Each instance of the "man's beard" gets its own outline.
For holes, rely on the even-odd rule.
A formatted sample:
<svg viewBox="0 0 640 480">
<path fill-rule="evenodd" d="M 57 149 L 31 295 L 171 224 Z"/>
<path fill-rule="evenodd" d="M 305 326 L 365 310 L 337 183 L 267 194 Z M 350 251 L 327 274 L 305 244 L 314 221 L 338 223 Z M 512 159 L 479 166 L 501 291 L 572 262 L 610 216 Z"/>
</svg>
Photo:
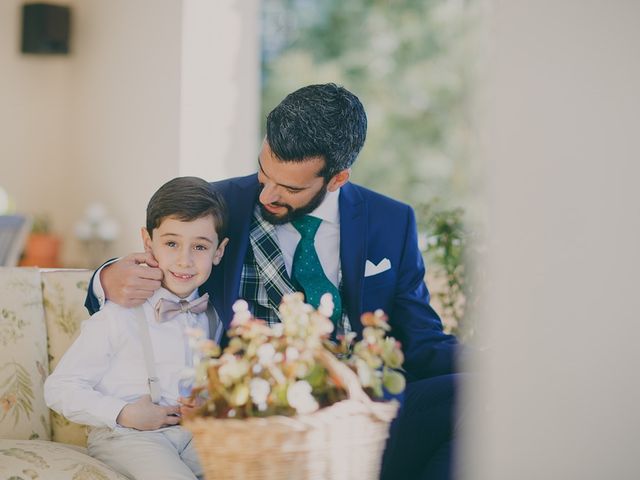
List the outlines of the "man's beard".
<svg viewBox="0 0 640 480">
<path fill-rule="evenodd" d="M 274 225 L 282 225 L 310 213 L 314 210 L 321 204 L 325 197 L 327 192 L 327 185 L 325 183 L 315 196 L 305 205 L 294 209 L 294 208 L 287 204 L 276 202 L 269 205 L 272 205 L 286 208 L 287 212 L 283 215 L 275 215 L 264 208 L 263 204 L 259 202 L 262 217 L 268 222 Z"/>
</svg>

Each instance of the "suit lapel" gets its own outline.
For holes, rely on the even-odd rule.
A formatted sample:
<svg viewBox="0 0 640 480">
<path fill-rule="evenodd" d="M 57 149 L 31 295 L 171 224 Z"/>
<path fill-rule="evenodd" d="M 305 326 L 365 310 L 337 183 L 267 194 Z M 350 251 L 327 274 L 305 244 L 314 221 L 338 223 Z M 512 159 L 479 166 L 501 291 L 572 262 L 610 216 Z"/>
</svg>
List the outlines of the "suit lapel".
<svg viewBox="0 0 640 480">
<path fill-rule="evenodd" d="M 362 304 L 362 299 L 365 258 L 367 245 L 367 206 L 357 188 L 348 183 L 341 187 L 339 199 L 340 223 L 340 253 L 344 301 L 352 329 L 359 334 L 363 331 L 360 319 Z"/>
<path fill-rule="evenodd" d="M 208 321 L 209 327 L 209 338 L 218 344 L 220 344 L 224 328 L 220 319 L 211 300 L 210 299 L 206 313 Z"/>
<path fill-rule="evenodd" d="M 243 264 L 249 240 L 249 230 L 259 186 L 255 179 L 245 184 L 233 184 L 233 190 L 225 198 L 229 210 L 228 227 L 229 243 L 220 265 L 214 268 L 211 277 L 213 288 L 207 289 L 213 297 L 214 304 L 218 307 L 226 330 L 233 316 L 232 309 L 233 303 L 238 297 Z"/>
</svg>

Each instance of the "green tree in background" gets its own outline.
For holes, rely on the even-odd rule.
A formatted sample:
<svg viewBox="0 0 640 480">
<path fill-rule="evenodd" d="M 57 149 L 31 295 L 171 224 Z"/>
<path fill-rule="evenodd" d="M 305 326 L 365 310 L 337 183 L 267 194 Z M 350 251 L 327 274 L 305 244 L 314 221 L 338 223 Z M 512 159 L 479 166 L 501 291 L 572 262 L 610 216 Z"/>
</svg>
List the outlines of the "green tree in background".
<svg viewBox="0 0 640 480">
<path fill-rule="evenodd" d="M 306 84 L 330 82 L 341 84 L 358 95 L 365 106 L 369 122 L 367 141 L 353 172 L 354 181 L 414 205 L 439 197 L 446 204 L 465 205 L 476 192 L 469 160 L 470 129 L 469 100 L 472 73 L 471 42 L 475 3 L 458 0 L 385 0 L 263 0 L 262 119 L 288 93 Z"/>
</svg>

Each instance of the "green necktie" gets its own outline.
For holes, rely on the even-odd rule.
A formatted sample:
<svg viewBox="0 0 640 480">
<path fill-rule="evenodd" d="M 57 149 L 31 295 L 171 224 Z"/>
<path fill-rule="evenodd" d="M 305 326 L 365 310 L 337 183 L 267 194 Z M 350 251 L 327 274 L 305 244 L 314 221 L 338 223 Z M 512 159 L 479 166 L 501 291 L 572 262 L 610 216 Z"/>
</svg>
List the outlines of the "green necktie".
<svg viewBox="0 0 640 480">
<path fill-rule="evenodd" d="M 292 272 L 292 281 L 295 287 L 304 290 L 307 303 L 316 308 L 320 305 L 320 299 L 325 293 L 329 293 L 333 296 L 334 310 L 330 320 L 337 326 L 341 316 L 342 308 L 340 295 L 338 290 L 335 286 L 326 276 L 322 268 L 314 243 L 314 238 L 322 220 L 316 217 L 306 215 L 290 222 L 302 236 L 296 248 L 293 259 Z"/>
</svg>

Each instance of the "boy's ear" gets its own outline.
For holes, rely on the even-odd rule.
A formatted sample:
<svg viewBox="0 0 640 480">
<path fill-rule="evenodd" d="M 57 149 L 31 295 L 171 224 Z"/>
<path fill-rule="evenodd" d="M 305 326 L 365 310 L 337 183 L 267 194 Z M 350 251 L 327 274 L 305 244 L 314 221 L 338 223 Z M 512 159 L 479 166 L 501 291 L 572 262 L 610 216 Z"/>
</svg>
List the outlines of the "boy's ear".
<svg viewBox="0 0 640 480">
<path fill-rule="evenodd" d="M 152 253 L 152 240 L 147 229 L 143 226 L 141 229 L 141 234 L 143 242 L 145 252 L 148 253 Z"/>
<path fill-rule="evenodd" d="M 218 265 L 220 262 L 223 256 L 224 252 L 229 240 L 228 238 L 224 238 L 219 244 L 214 254 L 213 261 L 212 260 L 213 265 Z"/>
</svg>

